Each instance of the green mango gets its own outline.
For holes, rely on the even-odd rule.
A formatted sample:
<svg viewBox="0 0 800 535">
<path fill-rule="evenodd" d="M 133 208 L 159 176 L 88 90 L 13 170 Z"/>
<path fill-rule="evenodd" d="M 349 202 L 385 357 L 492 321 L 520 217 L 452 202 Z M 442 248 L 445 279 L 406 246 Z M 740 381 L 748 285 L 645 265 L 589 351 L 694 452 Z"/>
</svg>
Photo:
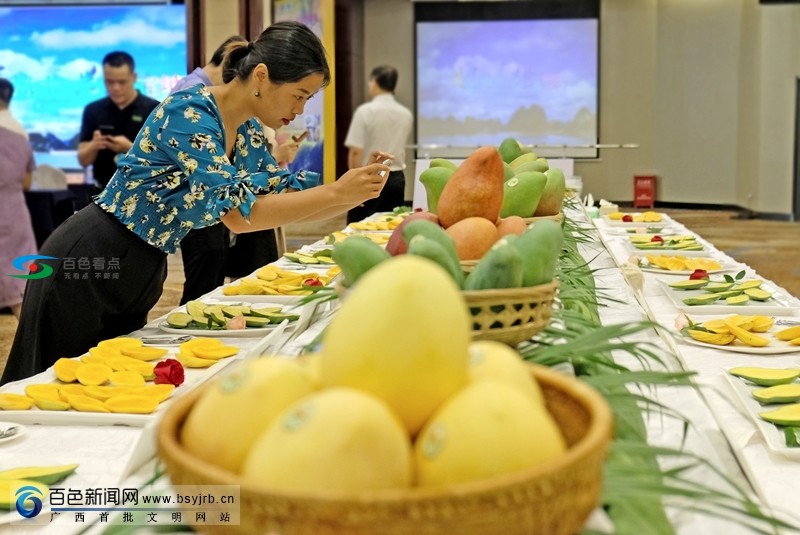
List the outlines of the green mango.
<svg viewBox="0 0 800 535">
<path fill-rule="evenodd" d="M 447 159 L 441 158 L 435 158 L 430 161 L 429 168 L 441 167 L 453 170 L 454 172 L 457 168 L 457 165 L 453 162 Z"/>
<path fill-rule="evenodd" d="M 515 172 L 508 163 L 503 162 L 504 176 L 504 182 L 507 181 L 515 176 Z"/>
<path fill-rule="evenodd" d="M 509 163 L 513 170 L 517 172 L 518 168 L 522 166 L 523 164 L 536 161 L 537 157 L 535 153 L 531 152 L 529 153 L 525 153 L 519 156 Z"/>
<path fill-rule="evenodd" d="M 0 480 L 26 480 L 33 481 L 47 485 L 55 484 L 61 481 L 74 472 L 79 465 L 75 464 L 60 465 L 54 466 L 35 466 L 10 469 L 0 472 Z"/>
<path fill-rule="evenodd" d="M 544 173 L 547 178 L 547 183 L 544 188 L 541 198 L 533 216 L 550 216 L 560 213 L 566 191 L 565 177 L 561 169 L 557 168 L 550 168 Z"/>
<path fill-rule="evenodd" d="M 560 255 L 564 240 L 563 231 L 560 224 L 550 219 L 544 219 L 535 223 L 511 244 L 519 250 L 523 263 L 523 277 L 522 286 L 529 287 L 544 284 L 551 282 L 555 275 L 556 265 Z"/>
<path fill-rule="evenodd" d="M 448 167 L 438 166 L 436 167 L 430 167 L 421 173 L 419 179 L 425 188 L 429 212 L 436 212 L 439 198 L 443 190 L 454 170 Z"/>
<path fill-rule="evenodd" d="M 509 164 L 523 153 L 522 148 L 517 140 L 512 137 L 507 137 L 500 143 L 498 150 L 504 163 L 509 163 Z"/>
<path fill-rule="evenodd" d="M 535 211 L 538 205 L 547 182 L 547 178 L 544 173 L 534 171 L 518 173 L 504 184 L 503 193 L 503 201 L 501 206 L 500 217 L 504 218 L 510 216 L 515 215 L 521 217 L 531 217 Z"/>
<path fill-rule="evenodd" d="M 534 160 L 526 162 L 514 169 L 516 173 L 531 171 L 536 171 L 544 173 L 549 169 L 549 165 L 546 159 L 541 157 Z"/>
</svg>

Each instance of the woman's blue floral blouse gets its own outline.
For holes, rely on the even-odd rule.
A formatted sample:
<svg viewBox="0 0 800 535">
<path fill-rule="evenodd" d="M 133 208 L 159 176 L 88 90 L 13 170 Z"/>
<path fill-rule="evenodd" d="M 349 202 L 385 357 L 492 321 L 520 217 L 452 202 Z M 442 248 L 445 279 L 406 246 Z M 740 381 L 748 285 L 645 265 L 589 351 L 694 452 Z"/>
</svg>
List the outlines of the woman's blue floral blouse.
<svg viewBox="0 0 800 535">
<path fill-rule="evenodd" d="M 204 86 L 198 85 L 169 95 L 148 117 L 129 152 L 119 159 L 117 170 L 105 189 L 95 200 L 101 208 L 117 217 L 125 226 L 150 244 L 166 253 L 174 253 L 182 239 L 190 230 L 214 225 L 229 211 L 237 207 L 247 220 L 257 195 L 278 193 L 288 188 L 301 189 L 318 184 L 318 173 L 304 172 L 292 173 L 279 167 L 270 153 L 261 124 L 253 118 L 238 127 L 232 162 L 225 153 L 225 136 L 222 120 L 214 98 Z"/>
</svg>

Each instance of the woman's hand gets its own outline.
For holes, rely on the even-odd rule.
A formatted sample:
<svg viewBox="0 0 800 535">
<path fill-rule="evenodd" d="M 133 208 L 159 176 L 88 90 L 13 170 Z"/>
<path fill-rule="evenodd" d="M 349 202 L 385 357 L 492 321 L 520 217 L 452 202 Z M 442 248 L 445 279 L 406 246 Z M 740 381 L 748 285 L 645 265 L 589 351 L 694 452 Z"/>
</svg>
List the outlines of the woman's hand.
<svg viewBox="0 0 800 535">
<path fill-rule="evenodd" d="M 300 147 L 300 143 L 292 141 L 279 146 L 275 150 L 274 157 L 279 164 L 288 164 L 293 162 Z"/>
<path fill-rule="evenodd" d="M 382 151 L 376 150 L 371 152 L 368 164 L 382 163 L 386 160 L 393 160 L 396 158 L 393 154 Z"/>
<path fill-rule="evenodd" d="M 337 188 L 337 193 L 342 200 L 342 204 L 357 205 L 367 200 L 378 197 L 387 179 L 389 168 L 381 163 L 372 163 L 366 166 L 352 169 L 345 173 L 335 182 L 331 186 Z"/>
</svg>

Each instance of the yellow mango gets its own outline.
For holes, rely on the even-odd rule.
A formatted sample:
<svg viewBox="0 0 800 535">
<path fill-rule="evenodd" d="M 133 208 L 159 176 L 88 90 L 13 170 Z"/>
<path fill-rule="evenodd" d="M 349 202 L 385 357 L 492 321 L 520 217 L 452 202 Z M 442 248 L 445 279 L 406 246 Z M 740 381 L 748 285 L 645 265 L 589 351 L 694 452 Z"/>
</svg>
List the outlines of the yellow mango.
<svg viewBox="0 0 800 535">
<path fill-rule="evenodd" d="M 19 394 L 9 393 L 0 393 L 0 410 L 28 410 L 33 406 L 34 400 L 27 396 Z"/>
<path fill-rule="evenodd" d="M 40 410 L 59 411 L 65 411 L 70 409 L 71 405 L 68 401 L 56 400 L 48 398 L 33 398 L 35 404 Z"/>
<path fill-rule="evenodd" d="M 774 317 L 766 316 L 754 316 L 754 321 L 751 327 L 751 332 L 762 333 L 769 331 L 772 327 L 775 321 Z"/>
<path fill-rule="evenodd" d="M 774 336 L 779 340 L 786 341 L 790 341 L 796 338 L 800 338 L 800 325 L 797 325 L 780 330 L 776 332 Z"/>
<path fill-rule="evenodd" d="M 730 321 L 726 319 L 726 324 L 733 335 L 743 343 L 749 346 L 756 347 L 763 347 L 769 345 L 770 341 L 766 338 L 754 334 L 736 325 L 734 321 Z"/>
<path fill-rule="evenodd" d="M 68 384 L 64 385 L 59 385 L 59 399 L 62 401 L 68 402 L 68 396 L 73 395 L 85 395 L 85 386 L 78 384 Z"/>
<path fill-rule="evenodd" d="M 138 392 L 143 387 L 117 386 L 90 386 L 85 388 L 85 395 L 101 401 L 105 401 L 110 398 L 117 396 L 130 394 Z"/>
<path fill-rule="evenodd" d="M 228 346 L 210 347 L 200 345 L 202 346 L 195 346 L 192 350 L 194 356 L 205 359 L 209 359 L 216 360 L 233 356 L 239 352 L 239 348 L 234 346 Z"/>
<path fill-rule="evenodd" d="M 733 334 L 723 333 L 713 333 L 689 328 L 688 333 L 692 338 L 701 342 L 717 345 L 727 345 L 733 342 L 736 338 Z"/>
<path fill-rule="evenodd" d="M 116 338 L 110 339 L 99 342 L 97 347 L 117 349 L 142 347 L 143 343 L 140 339 L 128 337 L 118 337 Z"/>
<path fill-rule="evenodd" d="M 162 357 L 168 353 L 168 350 L 164 348 L 152 347 L 144 347 L 123 347 L 121 351 L 123 355 L 143 361 L 150 361 L 158 359 Z"/>
<path fill-rule="evenodd" d="M 127 363 L 123 371 L 130 371 L 138 373 L 143 376 L 147 380 L 152 380 L 154 377 L 154 369 L 155 365 L 148 362 L 143 361 L 139 361 L 131 358 L 131 362 Z"/>
<path fill-rule="evenodd" d="M 192 355 L 188 355 L 181 353 L 176 354 L 176 358 L 184 367 L 189 368 L 204 368 L 209 367 L 216 363 L 216 360 L 199 358 Z"/>
<path fill-rule="evenodd" d="M 139 394 L 151 397 L 155 399 L 160 403 L 169 398 L 175 390 L 175 385 L 169 384 L 154 384 L 152 385 L 147 385 L 140 390 Z"/>
<path fill-rule="evenodd" d="M 69 396 L 69 404 L 76 410 L 82 412 L 97 412 L 106 413 L 111 412 L 104 406 L 104 402 L 88 396 L 74 395 L 76 396 Z"/>
<path fill-rule="evenodd" d="M 114 372 L 112 369 L 104 364 L 89 364 L 81 363 L 79 367 L 75 370 L 76 377 L 81 384 L 85 386 L 97 386 L 107 382 L 109 375 Z"/>
<path fill-rule="evenodd" d="M 140 374 L 133 371 L 118 371 L 110 373 L 108 381 L 114 386 L 136 386 L 145 384 L 145 378 Z"/>
<path fill-rule="evenodd" d="M 154 397 L 143 395 L 122 395 L 110 398 L 104 402 L 105 408 L 109 411 L 115 413 L 145 414 L 149 414 L 155 411 L 159 403 Z"/>
<path fill-rule="evenodd" d="M 75 370 L 81 365 L 80 361 L 68 358 L 59 358 L 54 364 L 53 368 L 56 376 L 60 381 L 67 383 L 72 383 L 76 381 Z"/>
<path fill-rule="evenodd" d="M 25 393 L 28 397 L 35 398 L 51 399 L 57 401 L 61 400 L 59 393 L 60 386 L 55 383 L 46 383 L 42 384 L 30 384 L 25 387 Z"/>
</svg>

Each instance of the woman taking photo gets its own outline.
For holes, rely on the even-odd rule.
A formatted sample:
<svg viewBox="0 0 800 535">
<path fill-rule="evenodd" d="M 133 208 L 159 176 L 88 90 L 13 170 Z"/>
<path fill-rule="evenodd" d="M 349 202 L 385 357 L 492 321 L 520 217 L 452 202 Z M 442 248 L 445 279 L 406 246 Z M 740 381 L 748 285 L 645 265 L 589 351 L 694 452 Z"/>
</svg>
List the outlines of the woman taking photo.
<svg viewBox="0 0 800 535">
<path fill-rule="evenodd" d="M 53 233 L 39 252 L 55 260 L 43 260 L 54 268 L 52 276 L 28 281 L 19 325 L 1 383 L 29 377 L 50 367 L 59 357 L 77 357 L 102 340 L 129 333 L 144 326 L 149 311 L 160 297 L 167 270 L 167 254 L 175 251 L 188 231 L 220 221 L 235 233 L 267 229 L 298 221 L 322 220 L 337 215 L 379 195 L 389 168 L 377 162 L 393 156 L 375 151 L 368 166 L 348 171 L 333 183 L 299 191 L 306 175 L 280 169 L 268 151 L 261 123 L 277 130 L 302 113 L 306 102 L 331 81 L 323 43 L 301 23 L 285 22 L 269 26 L 256 41 L 232 46 L 223 67 L 223 85 L 211 87 L 194 86 L 170 95 L 153 111 L 136 138 L 133 148 L 118 161 L 118 169 L 104 191 L 88 206 L 70 218 Z"/>
</svg>

